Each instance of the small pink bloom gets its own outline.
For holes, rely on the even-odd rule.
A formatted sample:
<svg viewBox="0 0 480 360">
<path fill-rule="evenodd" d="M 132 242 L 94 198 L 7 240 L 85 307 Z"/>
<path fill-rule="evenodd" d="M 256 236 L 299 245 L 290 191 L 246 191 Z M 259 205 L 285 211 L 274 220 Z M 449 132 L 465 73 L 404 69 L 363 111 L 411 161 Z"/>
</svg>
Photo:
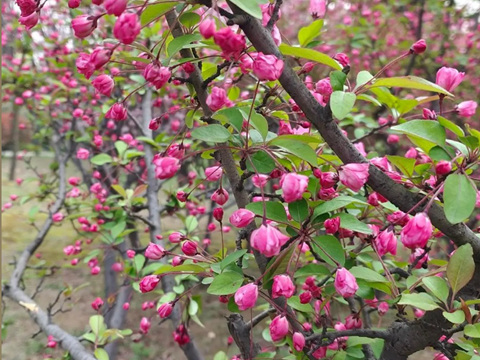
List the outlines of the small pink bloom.
<svg viewBox="0 0 480 360">
<path fill-rule="evenodd" d="M 323 189 L 326 189 L 331 188 L 338 182 L 339 178 L 337 174 L 333 172 L 324 172 L 320 174 L 320 183 Z"/>
<path fill-rule="evenodd" d="M 399 136 L 394 134 L 389 134 L 391 135 L 388 135 L 387 139 L 387 143 L 390 144 L 395 144 L 399 142 L 400 138 Z"/>
<path fill-rule="evenodd" d="M 289 237 L 283 234 L 276 228 L 269 224 L 265 225 L 261 225 L 261 227 L 253 231 L 251 235 L 251 243 L 252 247 L 268 257 L 271 257 L 279 254 L 281 247 L 288 241 Z"/>
<path fill-rule="evenodd" d="M 422 115 L 423 119 L 432 120 L 436 120 L 437 118 L 437 116 L 434 110 L 431 110 L 427 108 L 423 108 L 422 113 L 423 113 Z"/>
<path fill-rule="evenodd" d="M 114 87 L 114 82 L 112 78 L 108 75 L 102 74 L 104 75 L 100 75 L 93 80 L 92 84 L 97 92 L 106 96 L 110 96 Z"/>
<path fill-rule="evenodd" d="M 283 197 L 285 202 L 289 203 L 298 200 L 302 199 L 302 195 L 305 191 L 308 185 L 308 177 L 304 175 L 299 175 L 295 173 L 288 173 L 281 178 L 280 183 L 283 193 Z"/>
<path fill-rule="evenodd" d="M 218 166 L 207 167 L 205 170 L 205 179 L 208 181 L 218 181 L 221 177 L 223 173 L 223 171 L 222 167 L 217 165 Z"/>
<path fill-rule="evenodd" d="M 409 260 L 410 264 L 412 264 L 416 261 L 415 268 L 418 269 L 422 268 L 424 263 L 428 262 L 430 259 L 429 255 L 422 248 L 418 248 L 410 255 Z"/>
<path fill-rule="evenodd" d="M 123 12 L 117 20 L 114 26 L 113 33 L 116 39 L 127 45 L 133 43 L 141 30 L 141 25 L 139 21 L 137 13 L 127 13 Z"/>
<path fill-rule="evenodd" d="M 182 233 L 178 232 L 174 232 L 169 235 L 169 241 L 172 243 L 180 243 L 185 237 Z"/>
<path fill-rule="evenodd" d="M 259 80 L 274 81 L 278 79 L 281 75 L 283 71 L 284 65 L 284 61 L 279 59 L 274 55 L 266 55 L 261 52 L 259 52 L 254 60 L 252 68 L 254 73 L 258 78 Z"/>
<path fill-rule="evenodd" d="M 144 68 L 143 74 L 144 78 L 154 86 L 157 90 L 163 87 L 169 80 L 171 76 L 171 73 L 168 67 L 164 67 L 156 63 L 150 63 Z"/>
<path fill-rule="evenodd" d="M 397 249 L 397 240 L 393 231 L 389 229 L 386 229 L 377 236 L 374 241 L 375 246 L 379 255 L 382 256 L 390 252 L 392 255 L 396 255 Z"/>
<path fill-rule="evenodd" d="M 125 10 L 127 6 L 127 0 L 105 0 L 104 4 L 107 14 L 118 16 L 120 16 Z"/>
<path fill-rule="evenodd" d="M 254 307 L 256 303 L 258 296 L 258 286 L 253 283 L 249 283 L 239 288 L 236 292 L 234 296 L 234 300 L 237 305 L 241 311 L 243 311 Z"/>
<path fill-rule="evenodd" d="M 465 76 L 465 72 L 460 72 L 454 68 L 443 67 L 438 70 L 436 77 L 436 84 L 442 87 L 446 90 L 450 92 L 452 91 L 461 83 Z"/>
<path fill-rule="evenodd" d="M 103 47 L 99 47 L 94 50 L 90 56 L 90 61 L 94 66 L 97 70 L 101 68 L 110 61 L 111 56 L 113 52 L 109 49 Z"/>
<path fill-rule="evenodd" d="M 55 222 L 61 222 L 63 220 L 64 216 L 61 212 L 58 212 L 52 215 L 52 221 Z"/>
<path fill-rule="evenodd" d="M 309 303 L 312 299 L 313 297 L 311 292 L 307 290 L 299 295 L 300 303 L 305 304 Z"/>
<path fill-rule="evenodd" d="M 296 351 L 302 351 L 305 345 L 305 338 L 303 334 L 299 332 L 295 332 L 293 335 L 293 345 Z"/>
<path fill-rule="evenodd" d="M 326 230 L 326 234 L 334 234 L 339 230 L 340 226 L 340 221 L 341 221 L 340 217 L 337 216 L 337 217 L 329 219 L 326 219 L 324 223 L 324 226 Z"/>
<path fill-rule="evenodd" d="M 122 307 L 123 307 L 124 310 L 129 310 L 130 306 L 131 305 L 127 302 L 125 302 Z"/>
<path fill-rule="evenodd" d="M 381 302 L 378 307 L 378 312 L 380 316 L 381 316 L 385 315 L 388 311 L 389 310 L 389 306 L 387 302 Z"/>
<path fill-rule="evenodd" d="M 126 119 L 127 117 L 127 110 L 123 104 L 124 103 L 116 103 L 106 112 L 105 117 L 109 119 L 113 119 L 117 121 L 121 121 Z"/>
<path fill-rule="evenodd" d="M 295 286 L 292 281 L 290 277 L 287 275 L 276 275 L 273 280 L 272 291 L 272 298 L 274 299 L 283 296 L 286 298 L 288 298 L 292 297 L 295 292 Z"/>
<path fill-rule="evenodd" d="M 152 260 L 158 260 L 164 257 L 165 255 L 165 249 L 161 246 L 157 244 L 153 243 L 150 243 L 145 251 L 145 257 Z"/>
<path fill-rule="evenodd" d="M 424 52 L 425 51 L 427 47 L 426 43 L 424 39 L 421 39 L 414 43 L 410 49 L 411 52 L 416 54 L 420 54 Z"/>
<path fill-rule="evenodd" d="M 97 19 L 93 16 L 88 15 L 84 14 L 85 15 L 80 15 L 73 19 L 71 23 L 75 36 L 82 39 L 87 37 L 92 34 L 95 29 L 97 25 Z"/>
<path fill-rule="evenodd" d="M 358 315 L 356 314 L 351 314 L 346 317 L 345 320 L 344 324 L 347 330 L 358 329 L 360 329 L 362 326 L 362 321 Z"/>
<path fill-rule="evenodd" d="M 215 21 L 212 19 L 205 18 L 201 23 L 199 27 L 199 31 L 202 36 L 207 39 L 213 37 L 216 31 L 216 28 Z"/>
<path fill-rule="evenodd" d="M 19 7 L 21 11 L 21 16 L 25 17 L 26 16 L 30 15 L 36 11 L 38 3 L 34 0 L 16 0 L 16 3 Z"/>
<path fill-rule="evenodd" d="M 252 176 L 251 180 L 255 187 L 262 188 L 265 186 L 269 179 L 269 176 L 262 174 L 258 174 L 253 176 Z"/>
<path fill-rule="evenodd" d="M 90 153 L 87 149 L 81 148 L 80 147 L 77 151 L 76 156 L 78 159 L 83 160 L 87 160 L 89 157 Z"/>
<path fill-rule="evenodd" d="M 76 63 L 77 71 L 85 76 L 85 78 L 89 79 L 94 72 L 95 70 L 95 66 L 91 61 L 91 56 L 88 54 L 84 53 L 80 53 L 76 60 Z"/>
<path fill-rule="evenodd" d="M 211 199 L 211 200 L 215 202 L 219 205 L 222 206 L 228 201 L 229 197 L 228 193 L 225 189 L 221 188 L 219 189 L 218 189 L 212 194 Z"/>
<path fill-rule="evenodd" d="M 274 342 L 280 341 L 281 340 L 288 334 L 289 326 L 287 319 L 282 315 L 277 315 L 272 321 L 269 327 L 271 337 Z"/>
<path fill-rule="evenodd" d="M 172 313 L 173 309 L 172 303 L 170 302 L 166 303 L 165 303 L 160 306 L 157 311 L 160 318 L 167 318 Z"/>
<path fill-rule="evenodd" d="M 197 244 L 193 241 L 188 240 L 184 242 L 183 243 L 181 247 L 183 253 L 188 256 L 193 256 L 197 254 Z"/>
<path fill-rule="evenodd" d="M 57 344 L 57 342 L 55 341 L 53 336 L 51 335 L 49 335 L 47 339 L 48 340 L 47 343 L 47 347 L 50 348 L 56 348 Z"/>
<path fill-rule="evenodd" d="M 245 48 L 246 43 L 244 35 L 240 34 L 236 34 L 230 27 L 226 27 L 221 29 L 214 34 L 214 42 L 222 49 L 222 53 L 224 57 L 228 59 L 232 57 L 238 58 L 240 54 Z"/>
<path fill-rule="evenodd" d="M 237 209 L 239 210 L 234 211 L 230 217 L 229 220 L 231 224 L 238 228 L 243 228 L 250 224 L 254 219 L 255 218 L 255 214 L 251 211 L 246 209 Z"/>
<path fill-rule="evenodd" d="M 186 327 L 182 324 L 181 323 L 173 333 L 173 337 L 175 342 L 180 346 L 182 346 L 190 342 L 190 338 L 187 331 Z"/>
<path fill-rule="evenodd" d="M 141 292 L 144 293 L 149 292 L 155 289 L 160 280 L 157 275 L 146 275 L 140 282 L 139 287 Z M 136 269 L 139 270 L 141 269 Z"/>
<path fill-rule="evenodd" d="M 148 333 L 151 326 L 151 323 L 149 319 L 143 316 L 140 322 L 140 332 L 144 334 L 146 334 Z"/>
<path fill-rule="evenodd" d="M 19 19 L 19 23 L 25 26 L 27 30 L 29 30 L 35 26 L 38 22 L 39 21 L 39 17 L 38 12 L 35 12 L 27 16 L 21 16 Z"/>
<path fill-rule="evenodd" d="M 462 102 L 456 106 L 456 110 L 460 116 L 469 117 L 474 116 L 478 105 L 475 101 L 471 101 L 466 101 Z"/>
<path fill-rule="evenodd" d="M 414 249 L 418 247 L 422 248 L 425 247 L 433 232 L 432 226 L 429 217 L 424 213 L 419 213 L 412 217 L 408 222 L 406 226 L 402 229 L 401 236 L 401 241 L 405 247 L 410 249 Z"/>
<path fill-rule="evenodd" d="M 104 303 L 102 299 L 103 298 L 97 297 L 91 304 L 92 308 L 97 311 L 102 307 Z"/>
<path fill-rule="evenodd" d="M 415 309 L 414 311 L 414 315 L 416 318 L 420 318 L 424 316 L 425 315 L 425 311 L 419 309 Z"/>
<path fill-rule="evenodd" d="M 325 16 L 326 10 L 326 1 L 324 0 L 310 0 L 309 11 L 311 15 L 314 19 L 318 18 L 322 18 Z"/>
<path fill-rule="evenodd" d="M 226 92 L 224 89 L 217 87 L 214 86 L 211 91 L 211 92 L 208 96 L 206 102 L 208 106 L 213 110 L 211 111 L 217 111 L 226 106 L 229 106 L 231 103 L 227 96 Z"/>
<path fill-rule="evenodd" d="M 445 175 L 449 174 L 452 170 L 452 165 L 450 161 L 442 160 L 436 164 L 435 169 L 437 175 Z"/>
<path fill-rule="evenodd" d="M 315 88 L 315 92 L 316 92 L 323 96 L 324 102 L 328 102 L 333 91 L 330 81 L 330 78 L 324 78 L 316 83 Z"/>
<path fill-rule="evenodd" d="M 357 192 L 362 188 L 367 181 L 369 176 L 368 170 L 370 165 L 366 163 L 353 163 L 342 166 L 339 172 L 339 178 L 342 184 L 354 191 Z"/>
<path fill-rule="evenodd" d="M 153 162 L 155 166 L 155 170 L 156 178 L 161 179 L 165 179 L 172 178 L 177 172 L 180 168 L 180 162 L 178 158 L 168 157 L 157 157 Z"/>
<path fill-rule="evenodd" d="M 343 53 L 337 53 L 333 58 L 336 60 L 344 67 L 350 66 L 350 64 L 349 59 L 347 55 Z"/>
<path fill-rule="evenodd" d="M 216 221 L 221 222 L 223 218 L 224 214 L 223 208 L 215 208 L 213 211 L 213 216 Z"/>
<path fill-rule="evenodd" d="M 81 2 L 81 0 L 69 0 L 68 3 L 68 7 L 72 9 L 78 8 L 80 6 Z"/>
<path fill-rule="evenodd" d="M 355 294 L 358 289 L 358 286 L 355 278 L 346 268 L 341 268 L 337 270 L 334 284 L 337 292 L 338 293 L 345 298 L 351 297 Z"/>
</svg>

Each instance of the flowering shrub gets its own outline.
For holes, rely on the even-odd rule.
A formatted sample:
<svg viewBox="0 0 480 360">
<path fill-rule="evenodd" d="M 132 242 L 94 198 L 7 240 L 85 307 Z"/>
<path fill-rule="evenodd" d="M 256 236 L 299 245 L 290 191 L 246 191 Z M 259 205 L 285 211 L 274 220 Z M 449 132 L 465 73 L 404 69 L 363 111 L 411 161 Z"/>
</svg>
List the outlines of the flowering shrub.
<svg viewBox="0 0 480 360">
<path fill-rule="evenodd" d="M 56 154 L 49 173 L 38 172 L 27 155 L 23 160 L 37 172 L 38 191 L 3 204 L 3 211 L 33 201 L 45 204 L 49 215 L 30 244 L 22 253 L 3 289 L 4 296 L 25 307 L 44 334 L 48 349 L 63 348 L 72 359 L 115 359 L 118 341 L 142 341 L 161 319 L 170 319 L 174 327 L 172 337 L 189 360 L 204 358 L 189 329 L 209 323 L 201 317 L 201 296 L 218 297 L 220 311 L 228 315 L 226 327 L 237 347 L 228 353 L 218 348 L 214 359 L 280 358 L 285 359 L 404 359 L 429 346 L 438 351 L 434 358 L 467 359 L 478 357 L 479 336 L 480 241 L 477 235 L 479 132 L 475 117 L 479 87 L 478 24 L 451 5 L 426 0 L 415 6 L 406 1 L 393 5 L 380 2 L 311 0 L 296 2 L 244 0 L 183 2 L 179 1 L 139 2 L 93 0 L 92 5 L 70 0 L 67 5 L 18 0 L 14 8 L 4 3 L 3 14 L 18 17 L 23 27 L 10 26 L 2 36 L 3 46 L 28 37 L 31 46 L 20 59 L 7 53 L 3 59 L 4 100 L 29 112 L 35 132 L 34 145 L 47 146 Z M 65 267 L 87 267 L 92 276 L 104 274 L 108 296 L 92 298 L 93 315 L 77 328 L 90 327 L 79 339 L 51 322 L 53 305 L 44 310 L 20 285 L 27 266 L 53 226 L 70 221 L 77 235 L 64 246 Z M 145 302 L 136 329 L 125 329 L 125 318 L 132 302 Z M 253 327 L 264 328 L 262 339 L 253 335 Z M 66 166 L 75 167 L 75 176 L 67 178 Z M 25 57 L 38 66 L 25 65 Z"/>
</svg>

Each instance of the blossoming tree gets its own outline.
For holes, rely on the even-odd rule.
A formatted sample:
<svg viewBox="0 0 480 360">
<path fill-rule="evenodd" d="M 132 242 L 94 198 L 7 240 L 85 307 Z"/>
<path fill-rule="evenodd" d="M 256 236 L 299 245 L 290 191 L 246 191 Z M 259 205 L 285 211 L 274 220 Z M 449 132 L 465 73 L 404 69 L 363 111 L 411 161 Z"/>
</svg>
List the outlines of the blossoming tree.
<svg viewBox="0 0 480 360">
<path fill-rule="evenodd" d="M 233 349 L 215 349 L 215 359 L 405 359 L 428 346 L 436 350 L 435 359 L 479 359 L 480 249 L 476 218 L 480 131 L 474 119 L 479 88 L 478 14 L 466 17 L 467 9 L 427 0 L 414 2 L 314 0 L 295 2 L 248 0 L 149 1 L 95 0 L 90 4 L 69 0 L 67 5 L 17 0 L 21 36 L 31 36 L 36 47 L 28 56 L 51 74 L 19 82 L 16 55 L 5 56 L 4 97 L 29 108 L 37 139 L 54 151 L 55 159 L 48 174 L 39 173 L 28 156 L 24 159 L 38 174 L 39 191 L 3 204 L 4 212 L 16 204 L 37 201 L 46 205 L 47 220 L 36 228 L 39 232 L 19 257 L 10 278 L 4 282 L 3 296 L 22 306 L 45 335 L 48 348 L 63 348 L 71 359 L 116 359 L 119 342 L 142 341 L 161 318 L 171 320 L 174 340 L 190 360 L 205 358 L 189 329 L 209 323 L 200 317 L 201 297 L 217 298 L 219 311 L 227 317 L 225 328 L 237 346 Z M 77 338 L 55 323 L 52 303 L 45 308 L 26 292 L 22 280 L 53 226 L 70 221 L 77 235 L 64 244 L 64 267 L 87 267 L 91 275 L 105 274 L 105 295 L 92 298 L 92 316 L 79 320 L 78 329 L 89 328 Z M 125 320 L 132 301 L 142 302 L 146 292 L 150 295 L 137 329 L 125 329 Z M 3 16 L 15 14 L 16 9 L 3 6 Z M 37 41 L 54 36 L 54 46 Z M 67 176 L 68 163 L 75 168 L 76 176 Z M 253 334 L 258 327 L 265 329 L 260 337 Z"/>
</svg>

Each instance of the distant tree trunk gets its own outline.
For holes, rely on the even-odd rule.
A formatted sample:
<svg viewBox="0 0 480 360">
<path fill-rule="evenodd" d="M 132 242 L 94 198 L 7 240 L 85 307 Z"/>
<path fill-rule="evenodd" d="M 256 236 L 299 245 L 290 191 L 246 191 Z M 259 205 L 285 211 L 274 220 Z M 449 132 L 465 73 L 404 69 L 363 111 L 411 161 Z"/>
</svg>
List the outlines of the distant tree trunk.
<svg viewBox="0 0 480 360">
<path fill-rule="evenodd" d="M 11 130 L 12 140 L 12 149 L 13 153 L 10 165 L 9 180 L 13 181 L 15 177 L 15 173 L 17 162 L 17 155 L 19 148 L 19 126 L 18 121 L 19 107 L 13 104 L 13 109 L 12 126 Z"/>
</svg>

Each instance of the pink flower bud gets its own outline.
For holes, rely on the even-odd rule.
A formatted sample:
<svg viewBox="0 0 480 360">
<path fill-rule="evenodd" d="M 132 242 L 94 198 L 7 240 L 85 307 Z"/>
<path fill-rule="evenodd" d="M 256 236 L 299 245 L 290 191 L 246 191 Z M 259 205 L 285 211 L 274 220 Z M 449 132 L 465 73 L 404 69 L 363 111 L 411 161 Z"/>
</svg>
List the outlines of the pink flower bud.
<svg viewBox="0 0 480 360">
<path fill-rule="evenodd" d="M 96 70 L 100 69 L 101 68 L 110 61 L 111 56 L 113 52 L 109 49 L 103 47 L 99 47 L 94 50 L 90 56 L 90 60 L 93 64 Z"/>
<path fill-rule="evenodd" d="M 389 252 L 393 255 L 396 255 L 397 249 L 397 241 L 394 233 L 391 229 L 386 229 L 377 236 L 374 241 L 374 245 L 376 249 L 379 256 L 383 256 Z"/>
<path fill-rule="evenodd" d="M 290 277 L 287 275 L 276 275 L 273 280 L 272 291 L 272 298 L 274 299 L 283 296 L 286 298 L 288 298 L 292 297 L 295 292 L 295 286 L 292 281 Z"/>
<path fill-rule="evenodd" d="M 250 224 L 254 219 L 255 215 L 252 211 L 244 209 L 239 209 L 235 211 L 234 211 L 230 217 L 229 220 L 231 224 L 238 228 L 243 228 Z"/>
<path fill-rule="evenodd" d="M 219 222 L 221 222 L 223 218 L 224 213 L 223 208 L 215 208 L 213 211 L 213 217 Z"/>
<path fill-rule="evenodd" d="M 389 310 L 389 306 L 387 302 L 381 302 L 378 307 L 378 312 L 380 316 L 384 316 L 388 311 Z"/>
<path fill-rule="evenodd" d="M 462 102 L 456 106 L 456 110 L 460 116 L 469 117 L 474 116 L 478 105 L 475 101 L 465 101 L 463 102 Z"/>
<path fill-rule="evenodd" d="M 91 56 L 85 53 L 80 53 L 76 60 L 76 63 L 77 71 L 85 76 L 85 78 L 89 79 L 94 72 L 95 70 L 95 66 L 91 61 Z"/>
<path fill-rule="evenodd" d="M 336 273 L 335 282 L 334 281 L 335 288 L 338 293 L 345 298 L 351 297 L 355 294 L 358 289 L 358 286 L 355 278 L 347 269 L 343 268 L 339 268 Z"/>
<path fill-rule="evenodd" d="M 401 236 L 401 241 L 405 247 L 410 249 L 414 249 L 418 247 L 422 248 L 425 247 L 433 232 L 432 226 L 429 217 L 424 213 L 419 213 L 412 217 L 408 222 L 406 226 L 402 229 Z"/>
<path fill-rule="evenodd" d="M 350 314 L 352 315 L 348 315 L 345 319 L 345 324 L 344 324 L 347 330 L 358 329 L 360 329 L 362 326 L 362 320 L 355 314 Z"/>
<path fill-rule="evenodd" d="M 230 59 L 231 57 L 238 58 L 240 54 L 245 48 L 246 43 L 245 38 L 242 34 L 236 34 L 230 27 L 225 27 L 214 33 L 214 41 L 222 50 L 222 54 L 225 58 Z"/>
<path fill-rule="evenodd" d="M 156 63 L 149 63 L 145 68 L 143 72 L 144 78 L 154 86 L 157 90 L 163 87 L 169 80 L 171 76 L 171 73 L 168 67 L 164 67 Z"/>
<path fill-rule="evenodd" d="M 19 19 L 19 23 L 25 26 L 27 30 L 29 30 L 35 26 L 38 22 L 39 21 L 39 17 L 38 12 L 35 12 L 27 16 L 21 16 Z"/>
<path fill-rule="evenodd" d="M 330 78 L 324 78 L 316 83 L 315 88 L 315 92 L 323 96 L 324 101 L 328 102 L 333 91 L 330 81 Z"/>
<path fill-rule="evenodd" d="M 293 345 L 296 351 L 302 351 L 305 345 L 305 338 L 303 334 L 299 332 L 295 332 L 293 335 Z"/>
<path fill-rule="evenodd" d="M 350 64 L 349 59 L 347 55 L 343 53 L 337 53 L 333 58 L 336 60 L 344 67 L 350 66 Z"/>
<path fill-rule="evenodd" d="M 151 326 L 150 320 L 148 318 L 144 317 L 143 316 L 141 320 L 139 325 L 140 331 L 141 333 L 146 334 L 148 333 Z"/>
<path fill-rule="evenodd" d="M 229 197 L 228 193 L 225 189 L 221 188 L 219 189 L 218 189 L 212 194 L 211 199 L 211 200 L 215 202 L 219 205 L 221 206 L 225 204 L 228 201 Z"/>
<path fill-rule="evenodd" d="M 197 244 L 193 241 L 188 240 L 184 242 L 183 243 L 181 247 L 183 253 L 188 256 L 193 256 L 197 254 Z"/>
<path fill-rule="evenodd" d="M 211 91 L 211 92 L 208 96 L 206 101 L 207 105 L 211 108 L 212 111 L 216 111 L 219 110 L 225 106 L 227 106 L 231 104 L 230 100 L 228 98 L 225 90 L 221 88 L 214 86 Z"/>
<path fill-rule="evenodd" d="M 97 77 L 92 81 L 92 84 L 97 92 L 106 96 L 110 96 L 114 87 L 114 82 L 112 78 L 108 75 L 101 75 Z"/>
<path fill-rule="evenodd" d="M 144 293 L 149 292 L 155 289 L 160 280 L 157 275 L 146 275 L 140 282 L 139 287 L 141 292 Z M 141 269 L 137 269 L 138 271 Z"/>
<path fill-rule="evenodd" d="M 311 15 L 314 19 L 318 18 L 322 18 L 325 16 L 326 10 L 326 1 L 324 0 L 310 0 L 309 11 Z"/>
<path fill-rule="evenodd" d="M 81 0 L 69 0 L 68 3 L 68 7 L 72 9 L 78 8 L 80 6 L 81 2 Z"/>
<path fill-rule="evenodd" d="M 169 235 L 169 241 L 172 243 L 179 243 L 185 238 L 183 234 L 179 232 L 174 232 Z"/>
<path fill-rule="evenodd" d="M 61 222 L 63 220 L 64 216 L 61 212 L 58 212 L 52 215 L 52 221 L 55 222 Z"/>
<path fill-rule="evenodd" d="M 410 51 L 412 53 L 419 54 L 423 53 L 426 49 L 427 47 L 426 43 L 424 39 L 420 39 L 411 46 Z"/>
<path fill-rule="evenodd" d="M 160 318 L 167 318 L 171 314 L 173 310 L 173 306 L 171 302 L 161 304 L 157 311 Z"/>
<path fill-rule="evenodd" d="M 118 17 L 119 16 L 126 10 L 127 4 L 127 0 L 105 0 L 104 4 L 107 14 L 114 15 Z"/>
<path fill-rule="evenodd" d="M 182 324 L 181 323 L 173 333 L 173 337 L 175 342 L 180 346 L 182 346 L 189 343 L 190 342 L 190 338 L 187 331 L 186 327 Z"/>
<path fill-rule="evenodd" d="M 283 71 L 284 65 L 284 61 L 279 59 L 274 55 L 265 55 L 261 52 L 259 52 L 254 60 L 252 69 L 255 75 L 262 81 L 274 81 L 278 79 L 281 75 Z"/>
<path fill-rule="evenodd" d="M 93 266 L 91 269 L 91 275 L 98 275 L 100 273 L 101 269 L 99 266 Z"/>
<path fill-rule="evenodd" d="M 258 287 L 255 283 L 250 283 L 243 286 L 238 289 L 235 294 L 234 299 L 235 302 L 238 306 L 241 311 L 243 311 L 254 307 L 256 303 L 258 296 Z"/>
<path fill-rule="evenodd" d="M 179 159 L 172 157 L 167 156 L 165 157 L 157 157 L 153 162 L 155 166 L 155 172 L 156 178 L 161 179 L 168 179 L 174 177 L 177 172 L 180 168 L 180 163 Z"/>
<path fill-rule="evenodd" d="M 362 188 L 367 181 L 369 176 L 368 170 L 370 165 L 366 163 L 353 163 L 342 166 L 339 172 L 339 178 L 342 184 L 354 191 L 357 192 Z"/>
<path fill-rule="evenodd" d="M 334 234 L 339 230 L 340 226 L 340 217 L 336 217 L 331 219 L 326 219 L 324 223 L 324 226 L 326 230 L 326 234 Z"/>
<path fill-rule="evenodd" d="M 131 305 L 127 302 L 125 302 L 122 307 L 123 307 L 124 310 L 129 310 L 130 306 Z"/>
<path fill-rule="evenodd" d="M 435 165 L 435 170 L 437 175 L 441 175 L 440 176 L 449 174 L 452 170 L 452 165 L 450 161 L 442 160 Z"/>
<path fill-rule="evenodd" d="M 53 336 L 51 335 L 49 335 L 47 339 L 48 340 L 47 343 L 47 347 L 50 348 L 56 348 L 57 344 L 57 342 L 55 341 Z"/>
<path fill-rule="evenodd" d="M 288 334 L 289 326 L 287 319 L 282 315 L 277 315 L 272 321 L 269 327 L 270 333 L 272 340 L 272 341 L 276 342 L 281 340 Z"/>
<path fill-rule="evenodd" d="M 218 181 L 221 177 L 223 173 L 222 167 L 220 166 L 214 166 L 210 167 L 207 167 L 205 170 L 205 179 L 208 181 Z"/>
<path fill-rule="evenodd" d="M 391 135 L 388 135 L 387 139 L 387 143 L 390 144 L 395 144 L 399 142 L 400 138 L 399 136 L 394 134 L 389 134 Z"/>
<path fill-rule="evenodd" d="M 37 9 L 37 2 L 34 0 L 17 0 L 16 3 L 19 7 L 21 12 L 21 16 L 24 17 L 28 16 L 35 12 Z"/>
<path fill-rule="evenodd" d="M 257 229 L 252 232 L 251 237 L 251 244 L 253 248 L 257 250 L 261 253 L 268 257 L 271 257 L 279 254 L 281 247 L 288 241 L 289 237 L 283 234 L 277 229 L 268 223 L 267 225 L 262 225 Z"/>
<path fill-rule="evenodd" d="M 87 149 L 81 148 L 80 147 L 77 151 L 76 156 L 78 159 L 83 160 L 87 160 L 89 157 L 90 153 Z"/>
<path fill-rule="evenodd" d="M 73 19 L 71 23 L 75 36 L 81 39 L 85 38 L 92 34 L 95 29 L 97 25 L 97 21 L 96 17 L 84 14 L 85 15 L 80 15 Z"/>
<path fill-rule="evenodd" d="M 105 116 L 108 119 L 113 119 L 117 121 L 122 121 L 126 119 L 127 117 L 127 110 L 123 104 L 124 103 L 115 103 L 107 112 Z"/>
<path fill-rule="evenodd" d="M 412 253 L 409 258 L 410 265 L 411 264 L 416 263 L 415 266 L 416 269 L 419 269 L 423 267 L 424 263 L 428 262 L 430 259 L 429 255 L 421 248 L 417 248 Z"/>
<path fill-rule="evenodd" d="M 102 299 L 103 298 L 98 297 L 91 303 L 91 307 L 95 310 L 98 311 L 103 305 L 104 303 Z"/>
<path fill-rule="evenodd" d="M 423 108 L 422 113 L 423 111 L 423 119 L 434 120 L 438 119 L 436 114 L 435 111 L 431 110 L 427 108 Z"/>
<path fill-rule="evenodd" d="M 123 264 L 119 262 L 116 262 L 112 264 L 111 269 L 112 270 L 115 272 L 122 272 L 123 270 Z"/>
<path fill-rule="evenodd" d="M 145 251 L 145 257 L 152 260 L 158 260 L 164 257 L 165 255 L 165 249 L 161 246 L 157 244 L 153 243 L 150 243 Z"/>
<path fill-rule="evenodd" d="M 216 31 L 216 28 L 215 21 L 212 19 L 205 18 L 201 23 L 199 27 L 199 31 L 202 36 L 207 39 L 213 37 Z"/>
<path fill-rule="evenodd" d="M 133 43 L 141 30 L 141 25 L 139 21 L 137 13 L 127 13 L 123 12 L 120 16 L 115 23 L 113 31 L 114 37 L 126 45 Z"/>
<path fill-rule="evenodd" d="M 442 87 L 446 90 L 450 92 L 452 91 L 461 83 L 465 76 L 465 72 L 459 72 L 457 69 L 445 67 L 441 67 L 438 71 L 436 75 L 436 84 Z"/>
<path fill-rule="evenodd" d="M 304 175 L 299 175 L 295 173 L 288 173 L 281 178 L 280 183 L 283 193 L 283 197 L 285 202 L 289 203 L 298 200 L 302 199 L 302 195 L 305 191 L 308 185 L 308 177 Z"/>
<path fill-rule="evenodd" d="M 320 173 L 320 183 L 323 189 L 327 189 L 333 187 L 338 181 L 338 176 L 336 173 L 332 172 L 322 172 L 324 173 Z"/>
</svg>

